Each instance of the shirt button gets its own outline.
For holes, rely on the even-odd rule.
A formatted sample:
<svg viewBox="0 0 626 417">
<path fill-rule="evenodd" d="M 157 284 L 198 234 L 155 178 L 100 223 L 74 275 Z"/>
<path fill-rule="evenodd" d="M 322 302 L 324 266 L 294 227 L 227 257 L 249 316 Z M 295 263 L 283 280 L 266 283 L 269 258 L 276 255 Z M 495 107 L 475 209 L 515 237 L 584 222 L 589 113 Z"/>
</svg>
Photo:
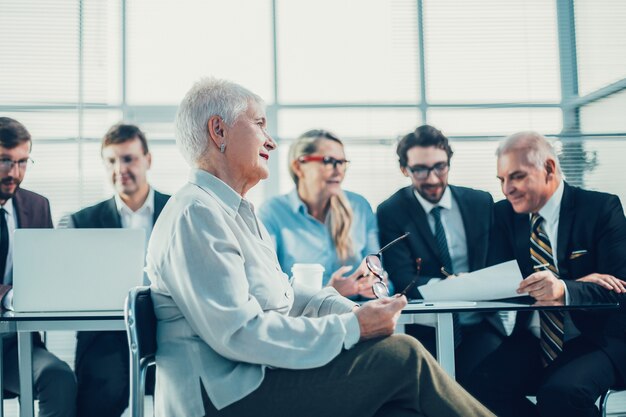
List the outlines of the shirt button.
<svg viewBox="0 0 626 417">
<path fill-rule="evenodd" d="M 285 294 L 285 296 L 288 300 L 290 298 L 289 291 L 286 291 Z"/>
</svg>

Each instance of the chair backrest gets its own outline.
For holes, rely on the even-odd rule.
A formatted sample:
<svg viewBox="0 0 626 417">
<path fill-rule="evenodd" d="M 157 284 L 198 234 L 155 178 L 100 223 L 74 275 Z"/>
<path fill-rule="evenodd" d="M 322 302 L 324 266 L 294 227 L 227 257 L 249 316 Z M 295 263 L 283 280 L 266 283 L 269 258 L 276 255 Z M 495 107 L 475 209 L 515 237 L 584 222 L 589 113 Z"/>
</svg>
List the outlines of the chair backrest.
<svg viewBox="0 0 626 417">
<path fill-rule="evenodd" d="M 155 357 L 157 345 L 156 340 L 156 327 L 157 321 L 154 311 L 149 287 L 135 287 L 129 291 L 125 306 L 125 319 L 129 344 L 130 358 L 130 405 L 132 417 L 143 417 L 143 404 L 145 392 L 145 381 L 147 368 L 155 363 Z"/>
<path fill-rule="evenodd" d="M 149 287 L 136 287 L 130 290 L 129 295 L 127 313 L 132 311 L 133 315 L 127 314 L 126 318 L 129 340 L 132 348 L 133 341 L 136 345 L 140 359 L 154 357 L 156 350 L 156 317 L 154 313 L 153 304 Z"/>
</svg>

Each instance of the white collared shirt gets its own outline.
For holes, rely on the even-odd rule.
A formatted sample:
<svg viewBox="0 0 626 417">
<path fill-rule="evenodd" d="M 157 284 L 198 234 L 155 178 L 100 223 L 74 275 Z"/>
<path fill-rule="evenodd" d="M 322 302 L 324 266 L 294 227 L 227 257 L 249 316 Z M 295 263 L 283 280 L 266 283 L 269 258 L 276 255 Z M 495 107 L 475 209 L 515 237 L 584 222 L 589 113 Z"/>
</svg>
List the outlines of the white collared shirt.
<svg viewBox="0 0 626 417">
<path fill-rule="evenodd" d="M 140 229 L 144 229 L 146 234 L 145 247 L 147 247 L 154 223 L 153 219 L 155 210 L 154 205 L 154 191 L 151 187 L 144 203 L 138 210 L 134 211 L 127 206 L 118 194 L 115 194 L 114 198 L 117 209 L 120 216 L 121 224 L 122 228 Z"/>
<path fill-rule="evenodd" d="M 453 197 L 449 187 L 446 188 L 439 202 L 434 204 L 426 200 L 414 189 L 414 195 L 427 214 L 427 218 L 431 232 L 435 235 L 435 220 L 431 213 L 432 209 L 438 206 L 442 208 L 441 213 L 441 221 L 445 232 L 448 249 L 452 263 L 452 267 L 455 274 L 469 272 L 469 267 L 467 241 L 463 220 L 458 203 Z"/>
<path fill-rule="evenodd" d="M 17 216 L 12 198 L 6 201 L 5 206 L 0 206 L 0 208 L 4 208 L 7 212 L 6 217 L 8 233 L 9 238 L 8 243 L 9 242 L 6 263 L 6 267 L 2 279 L 2 283 L 6 285 L 12 285 L 12 250 L 13 246 L 12 237 L 17 226 Z"/>
</svg>

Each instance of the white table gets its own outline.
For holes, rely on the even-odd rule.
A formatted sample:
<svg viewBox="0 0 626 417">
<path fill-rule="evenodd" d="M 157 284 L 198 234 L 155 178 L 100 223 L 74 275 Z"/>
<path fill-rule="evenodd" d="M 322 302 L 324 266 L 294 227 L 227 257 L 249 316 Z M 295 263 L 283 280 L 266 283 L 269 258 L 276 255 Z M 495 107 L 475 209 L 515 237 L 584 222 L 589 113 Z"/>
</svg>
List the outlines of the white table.
<svg viewBox="0 0 626 417">
<path fill-rule="evenodd" d="M 501 311 L 575 310 L 580 309 L 611 309 L 620 307 L 618 303 L 584 303 L 566 306 L 555 302 L 538 303 L 529 297 L 521 297 L 511 302 L 502 302 L 498 301 L 490 302 L 485 301 L 469 302 L 428 302 L 417 304 L 408 304 L 402 312 L 398 323 L 401 327 L 407 324 L 415 324 L 418 316 L 422 314 L 435 314 L 436 318 L 435 325 L 436 337 L 437 359 L 442 368 L 454 379 L 455 375 L 453 313 L 470 312 L 478 312 L 491 313 Z"/>
</svg>

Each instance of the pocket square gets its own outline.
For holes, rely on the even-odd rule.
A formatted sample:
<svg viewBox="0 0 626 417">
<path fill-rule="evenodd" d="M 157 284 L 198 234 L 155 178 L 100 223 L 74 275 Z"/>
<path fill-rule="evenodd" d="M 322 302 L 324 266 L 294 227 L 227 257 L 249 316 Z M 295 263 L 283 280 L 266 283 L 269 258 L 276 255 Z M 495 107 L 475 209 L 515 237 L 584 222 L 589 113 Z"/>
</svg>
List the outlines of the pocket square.
<svg viewBox="0 0 626 417">
<path fill-rule="evenodd" d="M 572 251 L 569 257 L 569 259 L 575 259 L 582 256 L 587 254 L 588 252 L 589 251 L 582 249 L 584 250 L 580 250 Z"/>
</svg>

